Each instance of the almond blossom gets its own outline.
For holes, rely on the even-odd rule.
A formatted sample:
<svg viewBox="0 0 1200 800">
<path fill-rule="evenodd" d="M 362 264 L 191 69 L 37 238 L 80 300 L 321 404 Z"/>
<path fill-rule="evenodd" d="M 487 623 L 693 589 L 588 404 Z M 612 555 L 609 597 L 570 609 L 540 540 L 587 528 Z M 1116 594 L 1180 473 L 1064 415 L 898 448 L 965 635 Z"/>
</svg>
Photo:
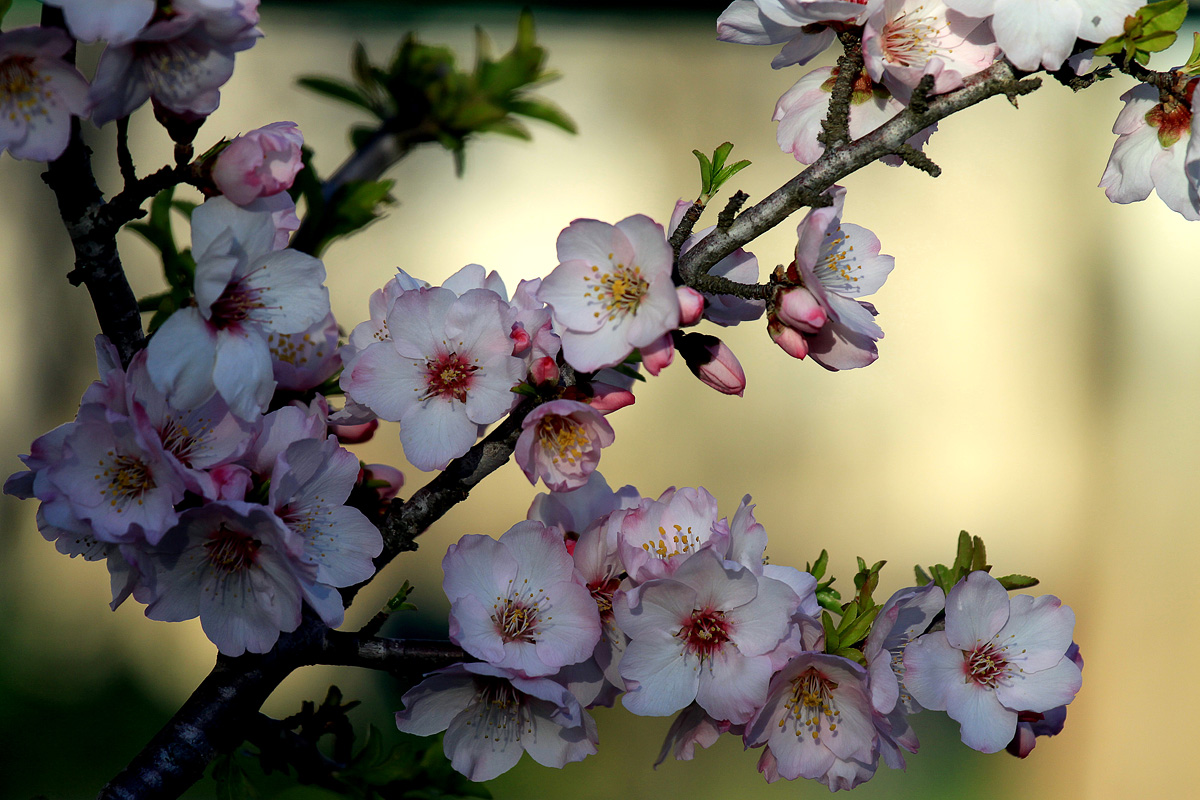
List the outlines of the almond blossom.
<svg viewBox="0 0 1200 800">
<path fill-rule="evenodd" d="M 881 0 L 735 0 L 718 18 L 717 31 L 719 40 L 753 45 L 785 44 L 781 51 L 771 63 L 777 69 L 794 64 L 805 64 L 830 46 L 834 40 L 834 29 L 830 25 L 858 25 Z"/>
<path fill-rule="evenodd" d="M 213 198 L 196 209 L 192 217 L 192 242 L 196 260 L 195 283 L 196 305 L 182 308 L 167 319 L 150 340 L 146 365 L 156 386 L 167 394 L 170 403 L 178 408 L 193 408 L 219 393 L 236 415 L 249 421 L 266 409 L 275 386 L 268 336 L 272 333 L 297 333 L 324 319 L 330 311 L 323 264 L 317 259 L 290 249 L 274 250 L 276 230 L 271 214 L 238 208 L 223 198 Z"/>
<path fill-rule="evenodd" d="M 518 522 L 497 540 L 484 535 L 466 535 L 449 548 L 443 560 L 443 588 L 451 603 L 449 637 L 471 654 L 498 667 L 516 670 L 527 676 L 545 676 L 590 657 L 601 635 L 598 609 L 587 588 L 575 579 L 574 563 L 558 533 L 535 521 Z"/>
<path fill-rule="evenodd" d="M 1122 31 L 1125 18 L 1146 3 L 1141 0 L 1004 0 L 944 0 L 947 6 L 969 16 L 990 21 L 997 43 L 1007 59 L 1023 71 L 1033 71 L 1043 68 L 1050 71 L 1058 70 L 1071 55 L 1077 38 L 1091 42 L 1100 43 Z"/>
<path fill-rule="evenodd" d="M 621 558 L 631 579 L 636 583 L 671 575 L 691 554 L 711 547 L 723 555 L 728 547 L 730 533 L 727 521 L 719 518 L 716 499 L 702 487 L 676 489 L 672 487 L 664 491 L 657 500 L 643 499 L 638 507 L 614 516 L 611 521 L 618 533 L 618 545 Z"/>
<path fill-rule="evenodd" d="M 1071 645 L 1075 619 L 1073 612 L 1055 597 L 1020 595 L 1010 598 L 1000 583 L 985 572 L 975 571 L 957 584 L 946 599 L 946 630 L 929 633 L 911 642 L 904 653 L 905 684 L 915 700 L 926 709 L 943 710 L 960 723 L 963 743 L 987 754 L 1004 749 L 1015 735 L 1020 712 L 1044 712 L 1069 703 L 1081 687 L 1081 668 L 1066 655 Z"/>
<path fill-rule="evenodd" d="M 69 140 L 72 116 L 85 116 L 89 109 L 87 83 L 75 68 L 61 59 L 73 46 L 71 39 L 59 29 L 33 27 L 16 29 L 0 34 L 0 151 L 7 149 L 14 158 L 51 162 L 62 154 Z"/>
<path fill-rule="evenodd" d="M 234 138 L 218 155 L 212 169 L 212 179 L 221 193 L 235 203 L 243 206 L 257 198 L 274 195 L 291 187 L 295 177 L 302 167 L 301 154 L 303 136 L 294 122 L 276 122 Z"/>
<path fill-rule="evenodd" d="M 426 737 L 445 730 L 443 749 L 453 768 L 473 781 L 487 781 L 513 768 L 526 751 L 540 765 L 558 768 L 597 752 L 598 734 L 595 722 L 566 688 L 548 678 L 524 676 L 515 671 L 483 663 L 456 664 L 430 673 L 424 681 L 403 695 L 404 710 L 395 713 L 397 728 L 407 733 Z"/>
<path fill-rule="evenodd" d="M 866 21 L 863 34 L 862 49 L 866 69 L 872 80 L 883 83 L 898 98 L 907 99 L 924 75 L 934 76 L 932 93 L 939 94 L 961 87 L 964 78 L 986 69 L 995 59 L 997 51 L 989 26 L 984 22 L 949 9 L 942 0 L 885 0 Z"/>
<path fill-rule="evenodd" d="M 1178 82 L 1179 94 L 1163 93 L 1149 84 L 1139 84 L 1120 96 L 1125 103 L 1114 124 L 1113 131 L 1118 137 L 1099 184 L 1113 203 L 1129 203 L 1145 200 L 1153 189 L 1167 206 L 1189 220 L 1200 220 L 1200 159 L 1193 130 L 1196 125 L 1190 102 L 1184 102 L 1183 97 L 1194 101 L 1194 93 L 1200 80 L 1184 78 Z"/>
<path fill-rule="evenodd" d="M 43 0 L 44 5 L 61 8 L 69 31 L 75 39 L 85 42 L 104 40 L 112 44 L 123 44 L 132 40 L 150 21 L 156 9 L 156 0 Z"/>
<path fill-rule="evenodd" d="M 883 337 L 883 332 L 874 321 L 876 312 L 873 306 L 856 298 L 874 293 L 883 285 L 894 265 L 893 257 L 880 254 L 880 242 L 868 229 L 840 221 L 846 191 L 841 187 L 834 187 L 831 192 L 834 199 L 832 205 L 811 210 L 799 224 L 795 263 L 788 271 L 788 277 L 808 291 L 824 313 L 826 320 L 814 333 L 804 335 L 806 352 L 819 364 L 832 371 L 862 367 L 874 362 L 879 357 L 875 342 Z M 788 310 L 785 303 L 783 309 L 795 317 L 816 321 L 820 315 Z M 804 331 L 804 324 L 796 321 L 798 331 Z M 801 294 L 792 299 L 804 299 Z"/>
<path fill-rule="evenodd" d="M 644 215 L 634 215 L 613 225 L 588 218 L 576 220 L 559 234 L 557 246 L 559 265 L 543 280 L 536 297 L 550 307 L 566 361 L 580 371 L 591 372 L 621 363 L 634 349 L 648 346 L 679 325 L 679 303 L 671 277 L 673 254 L 661 226 Z"/>
<path fill-rule="evenodd" d="M 633 597 L 617 598 L 613 605 L 617 624 L 630 639 L 618 668 L 628 690 L 621 702 L 634 714 L 660 716 L 680 711 L 694 701 L 714 718 L 738 724 L 748 722 L 764 701 L 773 666 L 769 654 L 788 633 L 790 616 L 801 602 L 783 583 L 757 577 L 747 568 L 723 560 L 713 550 L 702 550 L 690 556 L 667 578 L 652 580 L 640 586 Z"/>
<path fill-rule="evenodd" d="M 553 492 L 566 492 L 583 486 L 598 464 L 601 449 L 612 444 L 615 438 L 612 428 L 600 413 L 587 404 L 569 400 L 555 400 L 539 405 L 522 421 L 522 432 L 515 445 L 514 456 L 529 481 L 535 485 L 539 477 Z"/>
<path fill-rule="evenodd" d="M 480 426 L 495 422 L 510 411 L 518 399 L 510 390 L 522 380 L 526 371 L 524 361 L 512 356 L 511 330 L 516 311 L 495 292 L 481 288 L 468 290 L 460 297 L 446 287 L 403 292 L 393 303 L 386 317 L 389 338 L 366 346 L 342 373 L 341 384 L 349 399 L 370 409 L 378 418 L 401 422 L 400 438 L 408 461 L 421 470 L 443 469 L 452 459 L 465 454 L 478 438 Z"/>
<path fill-rule="evenodd" d="M 166 621 L 180 621 L 199 617 L 206 635 L 224 655 L 237 656 L 245 652 L 264 653 L 273 647 L 281 632 L 292 632 L 300 624 L 303 594 L 302 579 L 312 579 L 312 569 L 300 559 L 301 541 L 269 508 L 240 501 L 218 501 L 184 512 L 178 525 L 165 536 L 159 546 L 146 552 L 145 568 L 154 571 L 156 583 L 155 596 L 146 609 L 148 618 Z"/>
<path fill-rule="evenodd" d="M 810 164 L 816 161 L 825 150 L 818 140 L 823 120 L 827 117 L 837 73 L 836 68 L 822 67 L 810 71 L 782 95 L 777 103 L 773 117 L 778 123 L 776 138 L 781 150 L 792 153 L 799 163 Z M 849 133 L 852 139 L 859 139 L 892 119 L 904 109 L 904 105 L 884 86 L 874 82 L 865 68 L 852 85 L 849 118 Z M 906 143 L 919 150 L 937 128 L 935 123 L 909 138 Z M 897 166 L 903 163 L 897 156 L 886 156 L 880 159 L 887 165 Z"/>
</svg>

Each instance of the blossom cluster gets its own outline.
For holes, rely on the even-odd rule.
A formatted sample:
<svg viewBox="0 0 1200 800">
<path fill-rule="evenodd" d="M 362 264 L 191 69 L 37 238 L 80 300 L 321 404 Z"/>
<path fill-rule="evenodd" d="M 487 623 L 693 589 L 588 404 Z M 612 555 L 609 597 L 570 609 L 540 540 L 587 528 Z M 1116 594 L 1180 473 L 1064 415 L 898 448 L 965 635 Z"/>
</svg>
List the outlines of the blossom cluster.
<svg viewBox="0 0 1200 800">
<path fill-rule="evenodd" d="M 717 32 L 721 41 L 758 45 L 783 45 L 771 64 L 777 69 L 807 63 L 831 46 L 838 32 L 852 32 L 861 44 L 863 69 L 852 81 L 848 133 L 857 140 L 903 112 L 922 78 L 931 80 L 930 95 L 938 95 L 963 87 L 967 80 L 1003 58 L 1019 70 L 1082 74 L 1093 68 L 1097 45 L 1128 30 L 1127 19 L 1146 4 L 1139 0 L 875 0 L 734 0 L 718 19 Z M 1193 144 L 1195 79 L 1191 70 L 1163 73 L 1165 81 L 1140 83 L 1121 97 L 1125 104 L 1112 129 L 1119 136 L 1099 184 L 1113 203 L 1144 201 L 1154 190 L 1166 205 L 1189 220 L 1200 219 L 1200 144 Z M 829 108 L 838 68 L 822 67 L 808 72 L 780 97 L 774 112 L 779 146 L 802 163 L 814 163 L 825 150 L 818 138 Z M 934 132 L 935 125 L 912 137 L 907 144 L 920 149 Z M 898 166 L 898 157 L 886 156 L 884 162 Z"/>
<path fill-rule="evenodd" d="M 477 661 L 438 669 L 405 695 L 395 721 L 402 731 L 427 735 L 446 729 L 444 748 L 454 767 L 472 780 L 488 780 L 516 765 L 524 751 L 543 765 L 560 767 L 597 751 L 599 732 L 587 709 L 617 702 L 636 715 L 675 717 L 659 757 L 688 760 L 723 734 L 739 736 L 747 748 L 763 748 L 758 767 L 767 780 L 811 778 L 834 790 L 852 788 L 873 776 L 880 761 L 898 769 L 919 744 L 907 718 L 922 709 L 944 710 L 960 724 L 965 744 L 986 753 L 1010 747 L 1024 757 L 1037 736 L 1059 732 L 1041 721 L 1061 718 L 1081 685 L 1081 663 L 1072 641 L 1074 614 L 1054 597 L 1013 596 L 986 572 L 971 572 L 947 596 L 935 583 L 900 590 L 887 601 L 855 642 L 829 643 L 817 596 L 817 578 L 792 567 L 765 563 L 766 534 L 747 495 L 731 518 L 719 517 L 716 500 L 702 488 L 669 489 L 656 499 L 642 497 L 630 486 L 613 493 L 598 472 L 579 490 L 538 495 L 527 517 L 497 539 L 469 534 L 450 547 L 443 561 L 445 591 L 451 603 L 449 637 Z"/>
<path fill-rule="evenodd" d="M 207 636 L 227 655 L 269 651 L 281 633 L 296 629 L 305 603 L 330 626 L 341 625 L 344 610 L 339 588 L 361 583 L 374 573 L 373 558 L 382 552 L 382 536 L 363 512 L 345 504 L 362 473 L 358 459 L 339 445 L 330 428 L 324 398 L 270 408 L 277 386 L 308 391 L 330 378 L 338 366 L 336 324 L 331 320 L 321 261 L 285 247 L 288 229 L 270 209 L 248 210 L 217 196 L 192 213 L 192 250 L 195 260 L 195 302 L 173 313 L 126 368 L 103 336 L 97 340 L 100 379 L 86 391 L 75 419 L 36 439 L 24 460 L 28 470 L 9 477 L 4 492 L 41 501 L 37 525 L 62 553 L 106 562 L 111 576 L 114 608 L 130 596 L 147 606 L 147 617 L 171 622 L 199 617 Z M 373 477 L 400 483 L 400 475 L 378 469 Z"/>
<path fill-rule="evenodd" d="M 202 119 L 218 108 L 220 87 L 231 77 L 236 53 L 250 48 L 260 36 L 257 0 L 46 0 L 45 4 L 62 9 L 67 31 L 50 28 L 22 28 L 0 34 L 0 147 L 18 158 L 49 161 L 59 157 L 68 143 L 71 117 L 90 118 L 98 126 L 125 117 L 150 100 L 160 118 L 191 122 Z M 91 84 L 62 57 L 78 42 L 91 42 L 106 41 Z"/>
</svg>

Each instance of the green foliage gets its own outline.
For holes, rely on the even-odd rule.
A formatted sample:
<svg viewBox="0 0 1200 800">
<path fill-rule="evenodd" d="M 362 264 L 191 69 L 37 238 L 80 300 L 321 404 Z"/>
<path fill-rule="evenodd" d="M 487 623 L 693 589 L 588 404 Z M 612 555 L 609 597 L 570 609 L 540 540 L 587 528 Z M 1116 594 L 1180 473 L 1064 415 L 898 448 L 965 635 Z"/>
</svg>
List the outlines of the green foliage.
<svg viewBox="0 0 1200 800">
<path fill-rule="evenodd" d="M 1096 50 L 1096 55 L 1121 56 L 1121 60 L 1128 66 L 1134 60 L 1144 65 L 1148 63 L 1151 53 L 1165 50 L 1175 42 L 1178 31 L 1186 18 L 1188 6 L 1187 0 L 1162 0 L 1142 7 L 1134 14 L 1126 17 L 1123 31 L 1104 42 Z"/>
<path fill-rule="evenodd" d="M 148 332 L 153 333 L 172 313 L 192 302 L 194 281 L 195 265 L 190 249 L 180 251 L 175 242 L 171 224 L 171 211 L 175 210 L 189 219 L 196 204 L 173 199 L 174 186 L 161 192 L 151 201 L 149 214 L 145 222 L 130 222 L 127 227 L 141 236 L 159 252 L 163 264 L 164 276 L 169 288 L 163 292 L 142 298 L 138 302 L 140 311 L 153 314 L 148 325 Z"/>
<path fill-rule="evenodd" d="M 408 598 L 415 589 L 406 579 L 400 589 L 385 605 L 386 610 L 390 613 L 401 610 L 418 610 L 416 605 L 408 601 Z"/>
<path fill-rule="evenodd" d="M 733 147 L 732 143 L 726 142 L 717 147 L 710 159 L 697 149 L 692 151 L 699 161 L 702 187 L 698 202 L 705 206 L 721 187 L 726 182 L 735 174 L 751 164 L 747 159 L 726 166 L 726 160 Z"/>
<path fill-rule="evenodd" d="M 972 572 L 977 571 L 989 572 L 993 568 L 987 562 L 986 547 L 979 536 L 972 537 L 965 531 L 961 531 L 957 540 L 956 557 L 952 565 L 935 564 L 929 567 L 927 571 L 918 565 L 914 567 L 917 584 L 922 586 L 934 582 L 948 595 L 953 586 Z M 1025 589 L 1038 585 L 1038 579 L 1027 576 L 1014 574 L 1001 577 L 997 579 L 1006 590 Z"/>
<path fill-rule="evenodd" d="M 822 582 L 828 563 L 829 557 L 827 551 L 823 549 L 815 563 L 810 564 L 806 563 L 805 571 L 817 578 L 816 599 L 821 607 L 836 613 L 841 613 L 840 592 L 831 588 L 836 578 L 830 578 L 826 581 Z"/>
<path fill-rule="evenodd" d="M 1200 74 L 1200 33 L 1194 33 L 1192 50 L 1185 64 L 1179 68 L 1179 72 L 1192 76 Z"/>
<path fill-rule="evenodd" d="M 424 142 L 438 142 L 453 154 L 459 175 L 462 171 L 466 140 L 478 133 L 496 133 L 526 140 L 532 137 L 518 117 L 540 120 L 574 134 L 576 124 L 555 104 L 530 94 L 530 90 L 557 78 L 557 73 L 545 69 L 546 50 L 537 43 L 532 14 L 526 9 L 519 17 L 515 43 L 510 51 L 496 58 L 490 40 L 482 30 L 477 28 L 475 64 L 470 71 L 460 69 L 450 48 L 421 43 L 412 33 L 402 41 L 386 66 L 373 64 L 361 44 L 355 48 L 351 61 L 352 83 L 322 76 L 305 76 L 298 81 L 303 87 L 367 112 L 378 119 L 379 125 L 355 127 L 350 134 L 356 149 L 379 135 L 396 135 L 404 148 Z"/>
<path fill-rule="evenodd" d="M 0 22 L 2 22 L 5 15 L 6 15 L 12 4 L 12 0 L 0 0 Z"/>
<path fill-rule="evenodd" d="M 342 185 L 327 199 L 324 194 L 324 186 L 312 163 L 312 150 L 306 146 L 302 151 L 302 169 L 297 175 L 290 192 L 294 200 L 304 199 L 305 205 L 305 223 L 289 245 L 293 248 L 319 257 L 334 241 L 359 231 L 381 218 L 386 207 L 396 205 L 396 200 L 390 193 L 395 182 L 391 180 L 366 180 L 348 181 Z"/>
</svg>

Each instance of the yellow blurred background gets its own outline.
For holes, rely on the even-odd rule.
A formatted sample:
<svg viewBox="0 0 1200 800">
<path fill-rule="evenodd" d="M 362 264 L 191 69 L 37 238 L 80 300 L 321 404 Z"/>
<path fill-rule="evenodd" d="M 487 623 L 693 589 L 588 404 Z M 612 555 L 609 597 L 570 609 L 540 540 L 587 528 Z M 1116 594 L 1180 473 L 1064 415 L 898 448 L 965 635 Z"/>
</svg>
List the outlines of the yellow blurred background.
<svg viewBox="0 0 1200 800">
<path fill-rule="evenodd" d="M 750 383 L 742 400 L 707 390 L 680 363 L 639 388 L 637 405 L 611 418 L 618 436 L 600 464 L 607 481 L 655 496 L 668 486 L 706 486 L 729 515 L 748 492 L 771 538 L 771 561 L 802 566 L 826 546 L 833 570 L 848 584 L 855 556 L 888 560 L 880 597 L 911 582 L 911 564 L 949 560 L 960 528 L 985 537 L 996 573 L 1029 572 L 1076 611 L 1086 679 L 1061 737 L 1042 741 L 1028 760 L 976 754 L 955 742 L 957 730 L 923 714 L 916 723 L 928 750 L 911 757 L 908 775 L 881 773 L 855 793 L 862 797 L 1166 798 L 1192 796 L 1198 694 L 1190 667 L 1200 659 L 1196 638 L 1200 436 L 1200 231 L 1156 200 L 1118 208 L 1095 188 L 1114 140 L 1109 132 L 1128 82 L 1119 77 L 1076 95 L 1055 83 L 1022 100 L 1019 112 L 1000 97 L 946 121 L 925 150 L 945 171 L 941 178 L 876 164 L 847 180 L 846 220 L 874 230 L 897 267 L 875 300 L 885 332 L 879 362 L 863 370 L 835 374 L 785 356 L 756 323 L 720 333 L 741 358 Z M 717 43 L 712 15 L 572 14 L 538 12 L 539 35 L 564 78 L 542 90 L 578 121 L 579 136 L 537 125 L 533 144 L 491 137 L 469 146 L 463 179 L 441 149 L 421 149 L 393 171 L 399 203 L 390 216 L 325 255 L 334 312 L 347 330 L 367 316 L 367 297 L 400 267 L 435 284 L 470 261 L 500 271 L 509 287 L 554 268 L 556 234 L 577 216 L 616 221 L 635 212 L 666 222 L 675 201 L 698 190 L 692 147 L 709 152 L 726 139 L 753 164 L 732 182 L 757 202 L 799 169 L 774 143 L 773 103 L 804 71 L 769 69 L 774 50 Z M 111 614 L 104 566 L 62 558 L 35 532 L 35 503 L 0 499 L 1 584 L 0 701 L 0 797 L 86 797 L 125 763 L 210 669 L 215 652 L 196 623 L 151 623 L 133 600 Z M 66 283 L 71 254 L 39 165 L 0 158 L 1 365 L 0 477 L 17 470 L 32 438 L 70 418 L 94 370 L 90 341 L 97 328 L 86 292 Z M 481 21 L 505 50 L 515 29 L 516 7 L 304 10 L 265 5 L 263 41 L 244 54 L 199 145 L 284 118 L 299 123 L 325 174 L 341 162 L 354 112 L 296 88 L 299 74 L 346 75 L 349 45 L 359 39 L 381 60 L 409 27 L 472 58 L 473 24 Z M 525 761 L 492 786 L 497 798 L 781 797 L 826 792 L 821 786 L 765 785 L 736 740 L 723 742 L 691 763 L 650 768 L 669 721 L 600 710 L 601 754 L 558 772 Z M 421 550 L 394 563 L 349 614 L 348 625 L 363 623 L 405 577 L 418 586 L 417 605 L 444 619 L 439 563 L 446 546 L 465 533 L 499 534 L 523 516 L 537 490 L 509 464 L 421 539 Z M 287 716 L 334 681 L 350 696 L 369 700 L 355 718 L 388 730 L 395 697 L 373 673 L 310 668 L 294 675 L 267 704 L 268 713 Z M 144 111 L 133 119 L 134 156 L 142 174 L 170 159 L 167 139 Z M 152 253 L 136 236 L 122 235 L 122 255 L 139 296 L 161 287 Z M 792 258 L 797 217 L 752 245 L 765 271 Z M 394 426 L 384 425 L 374 442 L 355 448 L 363 459 L 404 465 Z M 102 186 L 117 187 L 111 126 L 93 137 Z M 133 698 L 116 715 L 98 710 L 94 697 L 105 692 Z M 27 2 L 5 24 L 36 18 L 38 7 Z M 430 477 L 407 466 L 407 493 Z M 39 750 L 63 769 L 35 766 Z M 211 783 L 188 796 L 211 797 Z"/>
</svg>

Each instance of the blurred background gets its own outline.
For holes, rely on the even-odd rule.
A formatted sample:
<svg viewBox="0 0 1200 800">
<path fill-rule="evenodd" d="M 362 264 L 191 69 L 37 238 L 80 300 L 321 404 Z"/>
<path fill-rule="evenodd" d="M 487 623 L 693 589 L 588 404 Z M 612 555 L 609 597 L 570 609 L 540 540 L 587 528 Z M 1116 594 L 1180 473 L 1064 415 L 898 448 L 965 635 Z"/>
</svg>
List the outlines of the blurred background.
<svg viewBox="0 0 1200 800">
<path fill-rule="evenodd" d="M 1156 200 L 1118 208 L 1096 187 L 1115 137 L 1109 131 L 1128 81 L 1118 77 L 1076 95 L 1054 83 L 1012 105 L 996 98 L 944 122 L 925 150 L 945 170 L 942 177 L 877 165 L 849 178 L 844 219 L 874 230 L 897 267 L 875 300 L 886 335 L 876 365 L 840 374 L 787 358 L 755 323 L 721 333 L 746 367 L 745 398 L 725 397 L 700 385 L 680 363 L 640 388 L 636 406 L 611 418 L 618 436 L 600 465 L 609 482 L 655 496 L 668 486 L 706 486 L 730 515 L 748 492 L 770 536 L 770 560 L 800 566 L 827 547 L 833 572 L 849 583 L 855 556 L 888 560 L 879 597 L 912 582 L 911 564 L 951 560 L 959 529 L 984 537 L 996 574 L 1029 573 L 1076 611 L 1086 679 L 1061 737 L 1041 741 L 1029 760 L 980 755 L 957 743 L 957 726 L 933 712 L 915 718 L 923 746 L 904 774 L 882 770 L 856 797 L 1153 798 L 1190 795 L 1199 701 L 1190 669 L 1200 658 L 1196 631 L 1200 452 L 1200 230 Z M 698 192 L 692 151 L 734 141 L 733 157 L 754 162 L 731 183 L 758 201 L 800 169 L 774 142 L 773 103 L 804 71 L 769 69 L 774 49 L 717 43 L 713 23 L 724 2 L 588 7 L 533 5 L 540 35 L 563 79 L 543 89 L 579 123 L 577 137 L 538 125 L 533 144 L 487 137 L 469 146 L 461 180 L 444 150 L 422 148 L 391 172 L 399 204 L 388 217 L 325 254 L 334 311 L 346 329 L 367 317 L 367 297 L 400 267 L 435 284 L 472 261 L 500 271 L 509 287 L 554 268 L 556 234 L 576 217 L 618 220 L 640 212 L 666 223 L 676 199 Z M 0 512 L 0 798 L 88 798 L 133 756 L 211 668 L 215 652 L 196 623 L 149 622 L 134 601 L 111 613 L 105 567 L 59 556 L 35 531 L 35 504 L 2 497 Z M 17 470 L 33 438 L 70 418 L 95 371 L 91 341 L 98 328 L 86 292 L 66 283 L 72 256 L 39 165 L 0 157 L 0 343 L 1 477 Z M 265 1 L 261 42 L 243 55 L 198 146 L 284 118 L 299 123 L 324 175 L 344 158 L 353 111 L 295 87 L 298 74 L 348 75 L 348 51 L 355 40 L 383 60 L 407 29 L 452 46 L 470 63 L 476 22 L 492 34 L 501 53 L 513 41 L 518 5 L 288 3 Z M 826 791 L 822 786 L 766 785 L 733 738 L 687 762 L 650 768 L 670 721 L 599 709 L 600 754 L 556 772 L 524 761 L 490 786 L 497 798 L 785 797 Z M 348 626 L 362 624 L 406 578 L 423 613 L 397 621 L 393 635 L 434 634 L 446 621 L 439 563 L 447 545 L 466 532 L 498 535 L 523 516 L 536 490 L 511 463 L 420 539 L 421 549 L 396 561 L 348 613 Z M 372 672 L 310 668 L 293 675 L 267 703 L 266 712 L 284 717 L 334 683 L 363 702 L 354 719 L 388 730 L 402 690 Z M 169 161 L 169 142 L 144 109 L 133 118 L 134 155 L 141 174 Z M 139 296 L 162 286 L 150 248 L 123 234 L 122 255 Z M 385 425 L 359 457 L 403 466 L 410 491 L 430 477 L 404 464 L 394 426 Z M 793 257 L 796 217 L 752 245 L 765 272 Z M 111 127 L 90 133 L 101 183 L 110 192 L 118 186 Z M 40 5 L 18 1 L 5 28 L 36 21 Z M 1190 30 L 1153 67 L 1183 63 Z M 213 797 L 211 781 L 187 796 Z"/>
</svg>

